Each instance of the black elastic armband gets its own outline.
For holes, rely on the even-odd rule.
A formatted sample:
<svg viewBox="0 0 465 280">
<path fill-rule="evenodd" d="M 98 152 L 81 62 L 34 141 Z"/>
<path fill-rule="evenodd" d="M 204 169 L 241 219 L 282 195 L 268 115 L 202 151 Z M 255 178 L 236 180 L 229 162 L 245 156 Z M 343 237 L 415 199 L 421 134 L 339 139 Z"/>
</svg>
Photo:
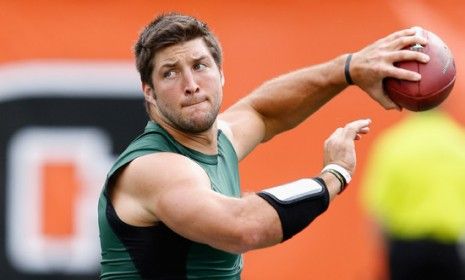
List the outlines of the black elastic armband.
<svg viewBox="0 0 465 280">
<path fill-rule="evenodd" d="M 282 242 L 286 241 L 309 225 L 312 221 L 326 210 L 329 205 L 329 193 L 325 184 L 321 178 L 316 177 L 311 179 L 303 179 L 283 185 L 260 191 L 257 195 L 267 201 L 277 212 L 281 222 L 283 234 L 283 238 Z"/>
<path fill-rule="evenodd" d="M 350 63 L 352 58 L 352 54 L 349 54 L 346 59 L 345 63 L 344 72 L 346 81 L 348 85 L 353 85 L 354 83 L 351 76 L 350 71 Z"/>
</svg>

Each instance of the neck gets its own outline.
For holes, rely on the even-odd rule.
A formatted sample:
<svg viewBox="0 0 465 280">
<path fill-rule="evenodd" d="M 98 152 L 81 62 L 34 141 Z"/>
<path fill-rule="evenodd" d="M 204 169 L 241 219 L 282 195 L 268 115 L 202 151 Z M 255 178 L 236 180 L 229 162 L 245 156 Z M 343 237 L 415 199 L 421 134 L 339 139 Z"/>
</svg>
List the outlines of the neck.
<svg viewBox="0 0 465 280">
<path fill-rule="evenodd" d="M 210 155 L 214 155 L 218 153 L 217 144 L 217 139 L 218 131 L 216 122 L 207 130 L 202 132 L 196 133 L 192 133 L 183 131 L 164 121 L 157 118 L 150 118 L 158 124 L 164 128 L 173 138 L 181 144 L 187 147 L 198 151 L 202 153 Z"/>
</svg>

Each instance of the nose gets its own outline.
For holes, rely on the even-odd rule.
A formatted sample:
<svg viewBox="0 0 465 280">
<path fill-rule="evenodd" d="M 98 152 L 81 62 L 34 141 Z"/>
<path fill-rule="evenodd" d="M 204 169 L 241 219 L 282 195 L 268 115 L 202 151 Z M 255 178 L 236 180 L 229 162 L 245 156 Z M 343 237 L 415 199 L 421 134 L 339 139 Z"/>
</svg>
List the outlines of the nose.
<svg viewBox="0 0 465 280">
<path fill-rule="evenodd" d="M 199 91 L 199 86 L 196 80 L 194 75 L 195 74 L 190 71 L 186 71 L 185 75 L 184 76 L 184 88 L 185 94 L 191 94 L 198 93 Z"/>
</svg>

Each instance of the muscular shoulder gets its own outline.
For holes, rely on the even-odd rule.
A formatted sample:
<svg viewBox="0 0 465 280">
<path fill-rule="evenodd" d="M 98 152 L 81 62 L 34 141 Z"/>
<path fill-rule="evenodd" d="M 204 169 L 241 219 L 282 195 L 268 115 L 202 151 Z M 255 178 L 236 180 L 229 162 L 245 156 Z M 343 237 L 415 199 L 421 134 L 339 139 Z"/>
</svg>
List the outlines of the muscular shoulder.
<svg viewBox="0 0 465 280">
<path fill-rule="evenodd" d="M 249 106 L 243 102 L 239 102 L 218 116 L 218 126 L 228 138 L 234 147 L 239 160 L 241 160 L 247 156 L 256 146 L 264 140 L 265 129 L 265 125 L 260 115 Z"/>
<path fill-rule="evenodd" d="M 204 174 L 203 170 L 197 163 L 185 156 L 170 152 L 160 152 L 146 155 L 135 159 L 127 168 L 131 174 L 135 175 L 136 179 L 141 181 L 141 183 L 152 185 L 150 182 L 156 181 L 158 182 L 187 179 L 192 180 Z"/>
<path fill-rule="evenodd" d="M 206 173 L 197 163 L 186 157 L 178 154 L 167 152 L 161 152 L 146 155 L 138 158 L 133 161 L 120 173 L 115 182 L 112 194 L 112 200 L 115 207 L 116 211 L 124 221 L 134 225 L 149 225 L 154 222 L 158 221 L 157 208 L 164 196 L 173 192 L 181 192 L 187 188 L 206 188 L 210 186 L 210 182 Z M 127 206 L 132 204 L 132 208 Z"/>
<path fill-rule="evenodd" d="M 218 125 L 218 129 L 222 131 L 225 136 L 227 137 L 230 142 L 234 144 L 233 133 L 229 124 L 225 121 L 221 119 L 218 119 L 217 124 Z"/>
</svg>

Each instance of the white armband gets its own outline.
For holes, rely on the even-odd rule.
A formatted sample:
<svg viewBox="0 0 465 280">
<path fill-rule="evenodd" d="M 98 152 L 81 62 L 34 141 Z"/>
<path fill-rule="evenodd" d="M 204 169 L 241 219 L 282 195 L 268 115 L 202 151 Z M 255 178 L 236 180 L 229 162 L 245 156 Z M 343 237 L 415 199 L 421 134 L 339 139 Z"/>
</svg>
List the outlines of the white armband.
<svg viewBox="0 0 465 280">
<path fill-rule="evenodd" d="M 320 183 L 313 179 L 308 178 L 304 178 L 299 180 L 278 186 L 262 190 L 262 191 L 271 195 L 277 200 L 281 203 L 290 203 L 304 199 L 308 197 L 322 192 L 323 187 Z"/>
<path fill-rule="evenodd" d="M 344 179 L 346 184 L 349 184 L 351 180 L 351 176 L 348 170 L 341 166 L 337 164 L 328 164 L 323 168 L 322 172 L 328 171 L 329 170 L 333 170 L 339 173 Z"/>
</svg>

